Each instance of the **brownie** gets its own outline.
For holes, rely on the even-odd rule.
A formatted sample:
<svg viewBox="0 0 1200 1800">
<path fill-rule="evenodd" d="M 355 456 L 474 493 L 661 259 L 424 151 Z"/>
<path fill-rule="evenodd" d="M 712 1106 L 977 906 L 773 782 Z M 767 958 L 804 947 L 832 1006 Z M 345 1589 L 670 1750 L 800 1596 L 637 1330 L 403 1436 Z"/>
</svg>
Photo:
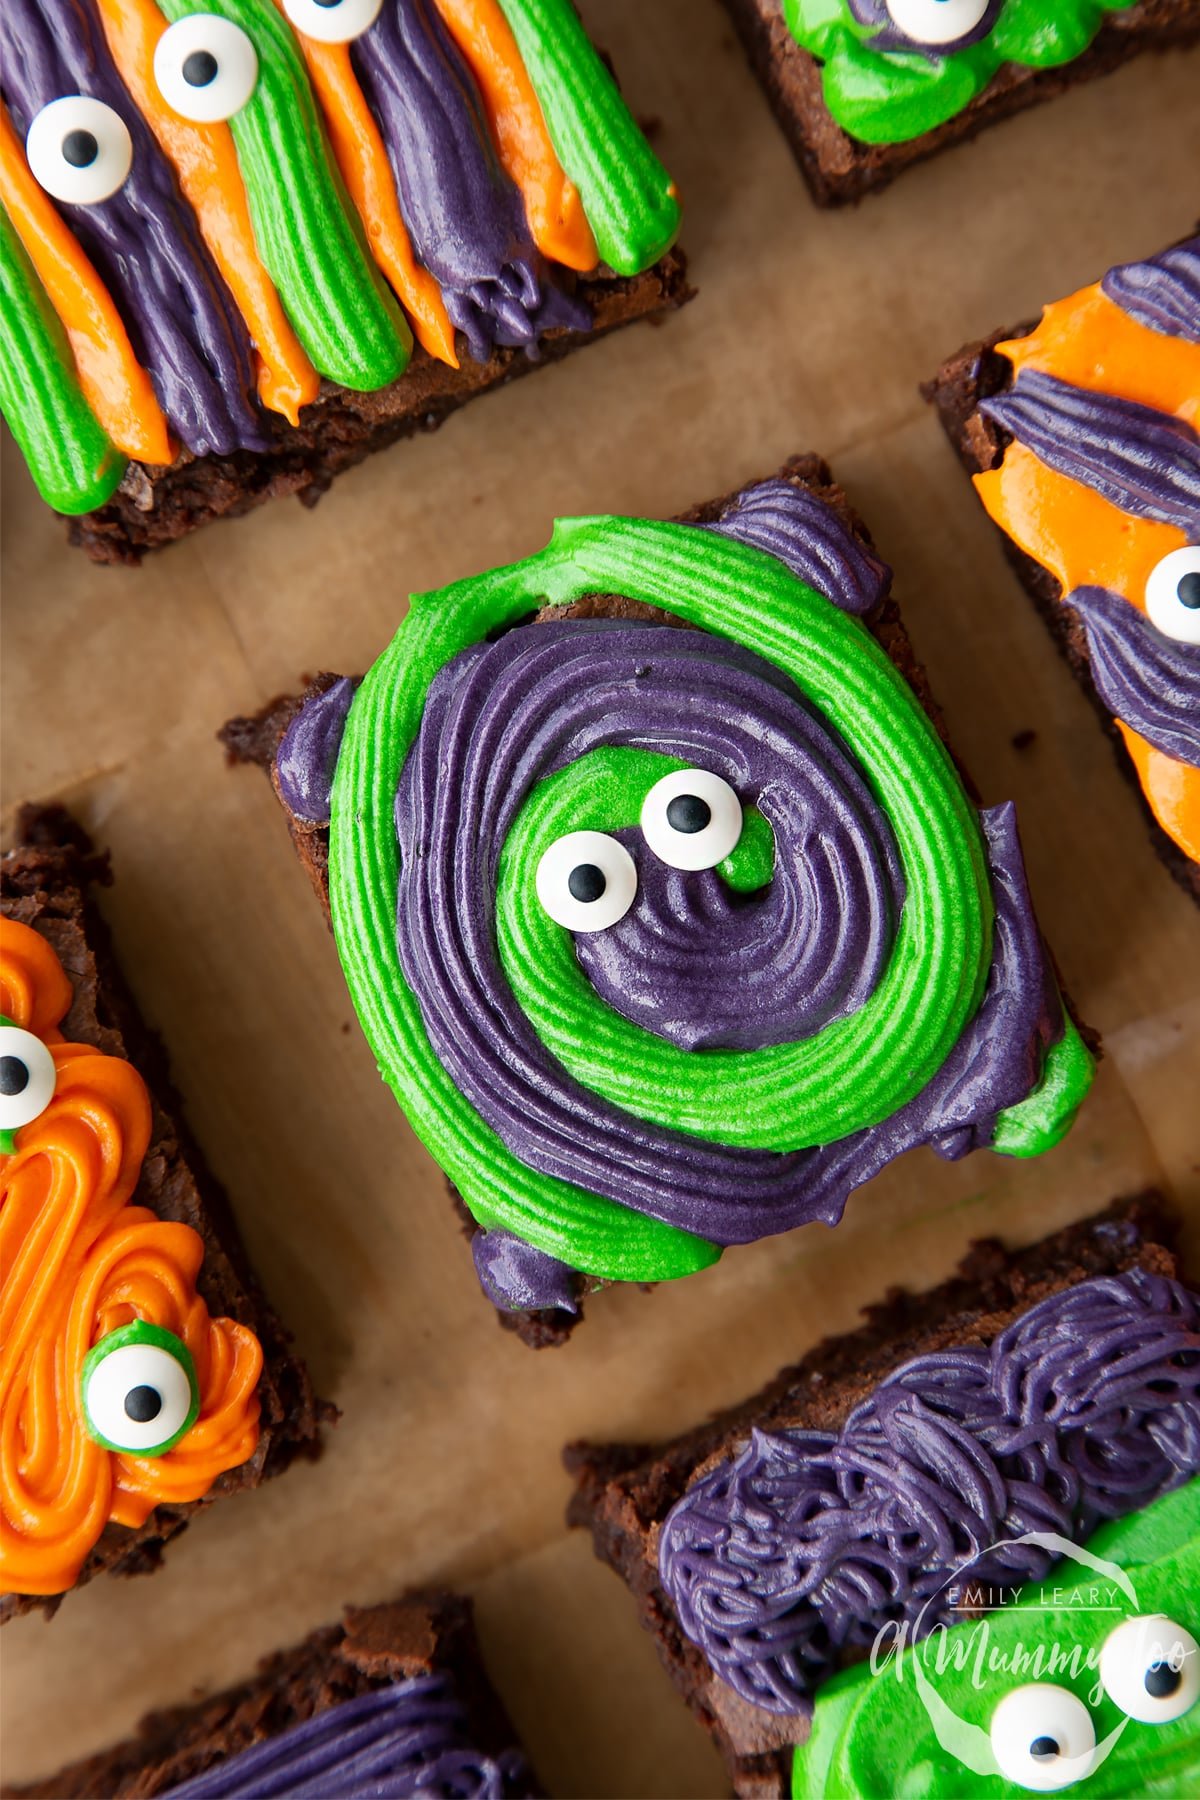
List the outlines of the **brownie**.
<svg viewBox="0 0 1200 1800">
<path fill-rule="evenodd" d="M 593 312 L 594 326 L 589 332 L 554 330 L 544 338 L 536 361 L 521 350 L 498 347 L 482 365 L 463 355 L 457 370 L 437 360 L 418 344 L 403 375 L 383 390 L 361 393 L 325 381 L 317 399 L 303 410 L 296 428 L 277 418 L 269 421 L 274 444 L 267 452 L 238 451 L 226 456 L 181 457 L 167 469 L 131 463 L 115 495 L 99 509 L 68 521 L 68 538 L 98 563 L 136 565 L 148 551 L 164 547 L 214 519 L 240 515 L 273 498 L 295 493 L 306 507 L 315 506 L 336 475 L 400 439 L 434 430 L 469 400 L 554 361 L 628 323 L 660 319 L 692 299 L 685 254 L 676 247 L 645 272 L 631 278 L 583 278 L 577 290 Z"/>
<path fill-rule="evenodd" d="M 1088 50 L 1067 65 L 1040 70 L 1008 64 L 960 113 L 934 129 L 908 141 L 891 144 L 867 144 L 852 137 L 837 124 L 824 102 L 819 61 L 801 47 L 785 23 L 781 0 L 724 0 L 752 67 L 801 168 L 816 204 L 827 207 L 850 203 L 886 186 L 907 168 L 1031 106 L 1121 66 L 1142 51 L 1185 46 L 1200 39 L 1200 7 L 1195 0 L 1143 0 L 1128 10 L 1108 15 Z"/>
<path fill-rule="evenodd" d="M 684 1635 L 658 1571 L 658 1539 L 664 1520 L 698 1473 L 734 1454 L 756 1428 L 835 1431 L 891 1371 L 915 1357 L 957 1346 L 989 1344 L 1005 1327 L 1039 1301 L 1088 1279 L 1140 1268 L 1165 1277 L 1176 1275 L 1175 1225 L 1158 1194 L 1146 1191 L 1024 1249 L 1008 1251 L 995 1239 L 974 1244 L 953 1279 L 924 1294 L 891 1291 L 881 1304 L 868 1308 L 862 1327 L 823 1342 L 749 1399 L 666 1443 L 570 1444 L 563 1455 L 577 1486 L 568 1510 L 569 1523 L 591 1531 L 596 1555 L 620 1574 L 637 1601 L 641 1623 L 652 1635 L 672 1681 L 726 1757 L 737 1794 L 760 1800 L 790 1793 L 792 1746 L 800 1734 L 797 1719 L 752 1705 L 716 1676 L 699 1649 Z"/>
<path fill-rule="evenodd" d="M 218 734 L 232 762 L 255 764 L 268 774 L 284 812 L 295 849 L 329 921 L 328 822 L 314 823 L 299 816 L 286 802 L 278 777 L 276 757 L 283 735 L 307 697 L 324 693 L 339 677 L 325 672 L 310 681 L 303 693 L 275 698 L 255 715 L 230 719 Z M 912 689 L 945 743 L 944 725 L 906 631 L 894 596 L 886 588 L 864 622 Z M 581 1320 L 584 1296 L 604 1284 L 597 1280 L 575 1276 L 574 1313 L 563 1306 L 517 1312 L 497 1308 L 500 1322 L 534 1348 L 561 1345 Z M 869 552 L 872 540 L 823 460 L 813 454 L 790 458 L 775 478 L 820 499 L 852 533 L 855 542 Z M 565 606 L 545 606 L 524 629 L 565 617 L 643 620 L 690 629 L 674 616 L 624 596 L 597 594 Z M 719 518 L 737 496 L 732 494 L 696 507 L 680 516 L 683 523 L 710 523 Z M 479 1228 L 451 1186 L 451 1195 L 468 1238 L 475 1238 Z M 1094 1049 L 1098 1040 L 1084 1030 L 1085 1041 Z M 959 770 L 968 791 L 974 795 L 968 775 Z"/>
<path fill-rule="evenodd" d="M 1135 791 L 1156 852 L 1168 870 L 1193 899 L 1200 902 L 1200 868 L 1160 825 L 1149 804 L 1110 708 L 1101 697 L 1091 678 L 1086 629 L 1078 612 L 1065 603 L 1060 581 L 996 526 L 1007 559 L 1084 693 L 1089 697 L 1112 744 L 1120 769 Z M 1012 365 L 995 346 L 1025 337 L 1036 327 L 1028 320 L 1015 328 L 994 331 L 987 339 L 964 347 L 942 364 L 933 380 L 922 387 L 923 394 L 936 408 L 942 426 L 967 473 L 972 476 L 999 466 L 1011 437 L 1002 425 L 980 413 L 980 403 L 1011 388 L 1013 375 Z"/>
<path fill-rule="evenodd" d="M 319 1426 L 337 1411 L 314 1397 L 309 1375 L 249 1265 L 225 1193 L 210 1172 L 186 1124 L 160 1039 L 143 1021 L 117 962 L 109 931 L 96 904 L 92 889 L 111 880 L 107 853 L 96 852 L 85 833 L 62 806 L 25 806 L 18 815 L 15 846 L 0 859 L 0 908 L 5 916 L 31 928 L 53 948 L 74 986 L 74 1002 L 61 1024 L 64 1037 L 129 1061 L 147 1084 L 153 1109 L 150 1141 L 132 1201 L 161 1219 L 184 1222 L 200 1235 L 205 1250 L 196 1290 L 213 1317 L 229 1317 L 252 1330 L 265 1358 L 257 1395 L 261 1408 L 259 1444 L 249 1461 L 220 1475 L 202 1499 L 180 1504 L 158 1504 L 139 1528 L 109 1523 L 84 1564 L 75 1586 L 104 1573 L 126 1576 L 154 1572 L 167 1543 L 184 1529 L 194 1514 L 224 1496 L 251 1489 L 286 1469 L 297 1456 L 315 1457 L 319 1450 Z M 52 1615 L 64 1596 L 9 1595 L 0 1598 L 0 1622 L 35 1609 Z"/>
<path fill-rule="evenodd" d="M 95 1800 L 132 1796 L 144 1800 L 171 1790 L 245 1750 L 342 1703 L 415 1677 L 445 1673 L 461 1705 L 471 1747 L 485 1757 L 510 1756 L 518 1744 L 515 1731 L 483 1668 L 470 1600 L 449 1592 L 414 1592 L 396 1602 L 346 1610 L 343 1623 L 320 1628 L 299 1644 L 265 1659 L 255 1676 L 208 1699 L 151 1714 L 143 1720 L 135 1736 L 59 1771 L 48 1779 L 4 1790 L 13 1797 Z M 525 1770 L 520 1778 L 505 1780 L 503 1795 L 533 1795 L 540 1791 Z"/>
</svg>

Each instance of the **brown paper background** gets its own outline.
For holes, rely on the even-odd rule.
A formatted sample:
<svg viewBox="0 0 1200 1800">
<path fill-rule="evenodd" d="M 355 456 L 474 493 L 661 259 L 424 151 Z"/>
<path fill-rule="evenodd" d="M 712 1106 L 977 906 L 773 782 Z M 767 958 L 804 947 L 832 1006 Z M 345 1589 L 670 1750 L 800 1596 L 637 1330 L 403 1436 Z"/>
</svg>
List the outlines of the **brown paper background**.
<svg viewBox="0 0 1200 1800">
<path fill-rule="evenodd" d="M 982 1232 L 1024 1242 L 1145 1182 L 1160 1181 L 1200 1220 L 1200 918 L 1158 863 L 1108 744 L 1015 580 L 915 385 L 958 345 L 1188 231 L 1198 207 L 1200 55 L 1146 60 L 949 153 L 854 212 L 816 212 L 715 0 L 589 0 L 585 10 L 682 187 L 698 301 L 660 329 L 637 328 L 467 409 L 432 439 L 397 447 L 341 479 L 313 515 L 288 500 L 201 534 L 134 571 L 96 569 L 70 550 L 5 442 L 4 802 L 63 795 L 113 853 L 118 883 L 104 900 L 133 989 L 167 1040 L 195 1128 L 231 1194 L 255 1263 L 325 1393 L 345 1411 L 322 1460 L 197 1519 L 152 1579 L 102 1580 L 68 1599 L 51 1624 L 30 1616 L 3 1631 L 4 1777 L 40 1775 L 131 1730 L 141 1712 L 246 1675 L 258 1657 L 338 1613 L 422 1581 L 460 1584 L 474 1593 L 491 1670 L 553 1795 L 705 1796 L 726 1788 L 717 1756 L 672 1692 L 622 1586 L 561 1523 L 568 1488 L 557 1455 L 567 1437 L 663 1435 L 742 1395 L 893 1282 L 935 1283 Z M 674 1288 L 602 1295 L 569 1348 L 536 1356 L 495 1326 L 435 1172 L 380 1083 L 353 1021 L 333 950 L 265 780 L 224 766 L 213 729 L 319 667 L 362 670 L 390 638 L 409 593 L 534 551 L 555 514 L 612 510 L 664 516 L 770 469 L 803 448 L 826 453 L 893 564 L 912 635 L 986 801 L 1017 798 L 1034 893 L 1077 1005 L 1106 1036 L 1107 1058 L 1072 1139 L 1044 1161 L 1020 1164 L 982 1154 L 952 1168 L 919 1151 L 861 1191 L 835 1234 L 819 1227 L 730 1253 L 717 1268 Z"/>
</svg>

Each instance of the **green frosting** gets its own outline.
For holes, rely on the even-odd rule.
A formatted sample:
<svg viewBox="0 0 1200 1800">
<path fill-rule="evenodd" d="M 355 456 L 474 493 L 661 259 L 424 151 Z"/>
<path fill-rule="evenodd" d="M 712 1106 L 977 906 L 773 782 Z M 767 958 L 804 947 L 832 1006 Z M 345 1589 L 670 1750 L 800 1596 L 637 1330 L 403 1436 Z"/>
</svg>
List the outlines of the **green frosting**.
<svg viewBox="0 0 1200 1800">
<path fill-rule="evenodd" d="M 923 135 L 963 111 L 1007 63 L 1038 69 L 1069 63 L 1088 48 L 1108 13 L 1128 9 L 1133 0 L 1008 0 L 984 39 L 947 53 L 874 49 L 871 42 L 879 35 L 880 25 L 860 23 L 846 0 L 782 0 L 785 20 L 800 45 L 823 62 L 822 78 L 825 103 L 839 126 L 863 142 L 877 144 L 898 143 Z"/>
<path fill-rule="evenodd" d="M 1098 1651 L 1123 1617 L 1162 1613 L 1196 1633 L 1200 1586 L 1200 1480 L 1194 1480 L 1135 1514 L 1104 1526 L 1089 1539 L 1078 1565 L 1066 1560 L 1009 1604 L 987 1616 L 981 1678 L 981 1621 L 965 1620 L 909 1649 L 876 1675 L 863 1663 L 832 1679 L 818 1694 L 809 1741 L 794 1752 L 793 1800 L 893 1800 L 998 1800 L 1030 1791 L 986 1770 L 990 1754 L 988 1726 L 998 1704 L 1010 1689 L 1040 1679 L 1070 1689 L 1091 1710 L 1098 1752 L 1114 1737 L 1108 1752 L 1072 1790 L 1092 1800 L 1133 1796 L 1185 1796 L 1200 1793 L 1200 1705 L 1166 1725 L 1149 1725 L 1127 1718 L 1105 1694 L 1096 1705 Z M 1095 1579 L 1113 1590 L 1120 1612 L 1089 1611 L 1053 1599 Z M 933 1724 L 944 1708 L 966 1727 L 974 1770 L 942 1747 Z M 1137 1600 L 1087 1565 L 1087 1555 L 1116 1565 L 1126 1573 Z M 1011 1673 L 1017 1648 L 1043 1657 L 1042 1664 Z M 1063 1662 L 1074 1645 L 1080 1651 L 1073 1664 Z M 988 1673 L 1002 1655 L 1006 1667 Z"/>
<path fill-rule="evenodd" d="M 633 276 L 651 265 L 671 246 L 680 225 L 680 207 L 673 183 L 630 113 L 613 78 L 586 33 L 572 0 L 500 0 L 543 112 L 556 155 L 578 189 L 603 262 L 619 275 Z"/>
<path fill-rule="evenodd" d="M 258 83 L 248 103 L 229 120 L 246 191 L 257 248 L 302 346 L 319 372 L 350 390 L 371 391 L 387 385 L 405 370 L 413 346 L 409 325 L 369 254 L 356 210 L 346 195 L 325 136 L 302 57 L 292 32 L 271 0 L 159 0 L 171 22 L 193 14 L 215 14 L 241 28 L 252 41 L 259 59 Z"/>
<path fill-rule="evenodd" d="M 4 208 L 0 208 L 0 406 L 45 501 L 61 514 L 82 514 L 102 505 L 118 487 L 127 465 L 92 413 L 80 385 L 68 339 L 26 251 Z"/>
<path fill-rule="evenodd" d="M 790 1148 L 836 1139 L 891 1115 L 932 1078 L 979 1004 L 991 961 L 992 903 L 981 827 L 944 747 L 916 698 L 867 630 L 761 551 L 688 526 L 599 518 L 559 521 L 549 547 L 526 561 L 417 597 L 391 645 L 361 685 L 350 711 L 333 786 L 330 861 L 332 923 L 351 995 L 382 1072 L 420 1135 L 485 1228 L 502 1226 L 573 1267 L 611 1279 L 656 1280 L 686 1274 L 716 1259 L 715 1246 L 522 1165 L 463 1098 L 433 1053 L 395 945 L 398 860 L 393 811 L 401 769 L 418 732 L 430 683 L 444 663 L 544 604 L 566 604 L 589 592 L 620 592 L 745 645 L 781 668 L 849 743 L 892 822 L 907 892 L 888 969 L 865 1007 L 809 1039 L 774 1050 L 687 1055 L 601 1006 L 574 963 L 567 934 L 548 924 L 515 871 L 530 868 L 559 821 L 606 829 L 635 822 L 647 787 L 676 763 L 648 752 L 597 751 L 539 785 L 524 805 L 500 860 L 497 925 L 500 952 L 510 972 L 519 970 L 522 1007 L 553 1050 L 582 1081 L 646 1118 L 724 1142 Z M 752 825 L 729 861 L 736 879 L 755 887 L 769 874 L 768 842 Z"/>
</svg>

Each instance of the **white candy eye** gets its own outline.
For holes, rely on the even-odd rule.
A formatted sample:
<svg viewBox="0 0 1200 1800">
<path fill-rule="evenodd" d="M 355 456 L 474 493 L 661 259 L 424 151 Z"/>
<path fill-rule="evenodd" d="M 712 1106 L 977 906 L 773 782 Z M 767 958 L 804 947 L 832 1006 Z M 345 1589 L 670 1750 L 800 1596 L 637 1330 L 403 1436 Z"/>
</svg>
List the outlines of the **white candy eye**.
<svg viewBox="0 0 1200 1800">
<path fill-rule="evenodd" d="M 584 830 L 564 835 L 549 847 L 539 861 L 535 881 L 537 897 L 553 921 L 575 932 L 591 932 L 610 928 L 627 913 L 637 894 L 637 871 L 631 855 L 619 841 L 598 831 Z"/>
<path fill-rule="evenodd" d="M 52 1054 L 40 1039 L 22 1028 L 10 1024 L 0 1026 L 0 1132 L 13 1132 L 33 1122 L 48 1106 L 55 1092 L 56 1070 Z"/>
<path fill-rule="evenodd" d="M 251 39 L 239 26 L 215 14 L 199 13 L 182 17 L 162 34 L 155 49 L 154 70 L 157 84 L 168 105 L 184 118 L 200 124 L 226 121 L 242 109 L 252 97 L 258 80 L 258 57 Z"/>
<path fill-rule="evenodd" d="M 1200 644 L 1200 546 L 1185 546 L 1170 553 L 1160 560 L 1147 580 L 1145 594 L 1147 613 L 1154 625 L 1168 637 L 1192 645 Z"/>
<path fill-rule="evenodd" d="M 1156 1725 L 1172 1722 L 1190 1710 L 1200 1698 L 1200 1646 L 1192 1633 L 1162 1614 L 1131 1617 L 1115 1628 L 1102 1646 L 1099 1668 L 1101 1682 L 1107 1695 L 1125 1714 L 1142 1723 Z"/>
<path fill-rule="evenodd" d="M 647 843 L 658 858 L 677 870 L 696 871 L 715 867 L 731 853 L 740 838 L 743 822 L 742 808 L 734 789 L 719 776 L 704 770 L 691 769 L 669 774 L 654 784 L 643 802 L 640 824 Z"/>
<path fill-rule="evenodd" d="M 136 1320 L 104 1337 L 86 1356 L 82 1378 L 82 1400 L 88 1432 L 107 1449 L 152 1457 L 166 1453 L 193 1424 L 199 1409 L 199 1392 L 191 1356 L 180 1339 L 166 1329 Z"/>
<path fill-rule="evenodd" d="M 992 1750 L 1004 1778 L 1029 1791 L 1058 1791 L 1085 1778 L 1092 1768 L 1096 1743 L 1092 1718 L 1087 1707 L 1070 1691 L 1055 1684 L 1039 1683 L 1019 1687 L 1002 1698 L 993 1715 L 990 1731 Z"/>
<path fill-rule="evenodd" d="M 983 20 L 988 8 L 988 0 L 885 0 L 887 12 L 898 30 L 918 44 L 941 45 L 952 42 L 973 30 Z"/>
<path fill-rule="evenodd" d="M 126 123 L 113 108 L 90 96 L 74 95 L 58 98 L 41 109 L 34 118 L 26 138 L 26 153 L 31 171 L 41 187 L 59 202 L 83 205 L 100 203 L 115 194 L 127 180 L 132 163 L 132 140 Z"/>
<path fill-rule="evenodd" d="M 363 35 L 378 17 L 383 0 L 283 0 L 284 10 L 290 22 L 299 33 L 317 41 L 329 43 L 344 43 Z"/>
</svg>

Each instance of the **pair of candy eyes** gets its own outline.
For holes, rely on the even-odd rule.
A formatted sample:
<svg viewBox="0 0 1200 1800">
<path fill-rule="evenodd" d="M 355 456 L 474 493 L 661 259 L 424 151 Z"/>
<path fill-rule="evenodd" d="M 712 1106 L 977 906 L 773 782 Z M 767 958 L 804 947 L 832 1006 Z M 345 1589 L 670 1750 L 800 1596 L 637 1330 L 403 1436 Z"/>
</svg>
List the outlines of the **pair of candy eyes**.
<svg viewBox="0 0 1200 1800">
<path fill-rule="evenodd" d="M 687 769 L 664 776 L 648 791 L 641 810 L 640 826 L 647 845 L 658 858 L 672 868 L 694 872 L 715 867 L 734 851 L 741 834 L 744 815 L 735 791 L 720 777 L 705 770 Z M 540 904 L 555 922 L 576 933 L 610 929 L 629 911 L 637 894 L 637 868 L 628 850 L 615 838 L 599 831 L 583 830 L 560 837 L 541 855 L 534 883 Z"/>
<path fill-rule="evenodd" d="M 50 102 L 35 116 L 26 139 L 26 152 L 31 170 L 41 186 L 61 203 L 98 204 L 121 189 L 132 167 L 133 147 L 128 126 L 116 110 L 90 95 L 68 95 Z M 235 116 L 249 101 L 258 82 L 258 56 L 251 38 L 235 23 L 212 13 L 196 13 L 176 21 L 161 35 L 154 54 L 154 74 L 161 95 L 174 112 L 195 123 L 217 123 Z M 383 0 L 284 0 L 284 10 L 298 33 L 324 43 L 345 43 L 365 33 L 378 16 Z"/>
<path fill-rule="evenodd" d="M 1097 1747 L 1093 1717 L 1087 1706 L 1070 1690 L 1052 1683 L 1032 1683 L 1013 1690 L 998 1704 L 989 1727 L 992 1750 L 1003 1777 L 1031 1791 L 1056 1791 L 1083 1780 L 1091 1772 Z M 1190 1711 L 1200 1697 L 1200 1646 L 1192 1633 L 1164 1615 L 1141 1615 L 1126 1619 L 1110 1633 L 1099 1654 L 1099 1677 L 1104 1693 L 1129 1718 L 1148 1725 L 1167 1725 Z"/>
</svg>

